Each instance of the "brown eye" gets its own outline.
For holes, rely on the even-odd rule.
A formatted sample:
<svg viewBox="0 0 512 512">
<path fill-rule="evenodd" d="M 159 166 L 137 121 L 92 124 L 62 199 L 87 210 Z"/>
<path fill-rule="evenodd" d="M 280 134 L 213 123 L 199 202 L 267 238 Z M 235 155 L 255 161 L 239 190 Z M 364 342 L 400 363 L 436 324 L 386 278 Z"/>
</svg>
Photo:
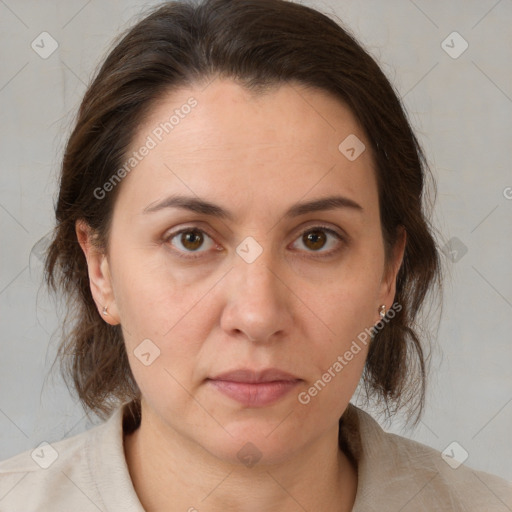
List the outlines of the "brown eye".
<svg viewBox="0 0 512 512">
<path fill-rule="evenodd" d="M 345 242 L 346 243 L 345 238 L 335 230 L 322 226 L 318 226 L 307 230 L 295 241 L 295 249 L 299 249 L 303 252 L 313 254 L 318 257 L 328 257 L 333 255 L 342 249 Z"/>
<path fill-rule="evenodd" d="M 191 251 L 194 251 L 201 247 L 204 241 L 204 238 L 201 232 L 195 230 L 186 231 L 181 233 L 181 243 L 184 248 Z"/>
<path fill-rule="evenodd" d="M 165 237 L 165 242 L 172 246 L 173 250 L 178 256 L 186 258 L 194 258 L 204 256 L 210 250 L 215 247 L 215 243 L 211 237 L 201 229 L 191 228 L 184 228 Z M 193 253 L 197 253 L 196 256 L 192 256 Z"/>
<path fill-rule="evenodd" d="M 327 240 L 327 236 L 323 231 L 319 230 L 309 231 L 303 235 L 303 241 L 306 247 L 315 251 L 321 249 L 325 244 Z"/>
</svg>

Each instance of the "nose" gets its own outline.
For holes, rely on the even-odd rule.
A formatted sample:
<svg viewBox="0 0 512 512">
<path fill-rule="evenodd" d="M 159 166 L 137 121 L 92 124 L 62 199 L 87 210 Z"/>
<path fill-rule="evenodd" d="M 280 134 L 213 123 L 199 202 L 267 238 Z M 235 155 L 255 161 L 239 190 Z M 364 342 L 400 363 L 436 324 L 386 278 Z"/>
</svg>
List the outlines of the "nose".
<svg viewBox="0 0 512 512">
<path fill-rule="evenodd" d="M 290 328 L 293 324 L 292 313 L 293 295 L 290 291 L 291 283 L 286 282 L 272 262 L 270 257 L 265 257 L 265 250 L 256 261 L 249 263 L 240 258 L 235 261 L 234 267 L 229 274 L 230 283 L 225 307 L 221 317 L 221 326 L 224 331 L 235 337 L 244 337 L 253 342 L 265 343 L 281 338 L 290 332 Z"/>
</svg>

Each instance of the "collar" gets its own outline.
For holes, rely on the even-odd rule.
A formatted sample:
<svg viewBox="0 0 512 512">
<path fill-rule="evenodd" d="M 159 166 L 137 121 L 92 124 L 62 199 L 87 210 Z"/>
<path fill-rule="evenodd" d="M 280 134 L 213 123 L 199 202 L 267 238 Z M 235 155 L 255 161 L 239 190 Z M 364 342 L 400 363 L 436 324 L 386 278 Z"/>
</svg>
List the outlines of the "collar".
<svg viewBox="0 0 512 512">
<path fill-rule="evenodd" d="M 370 415 L 350 403 L 339 421 L 339 446 L 355 464 L 358 474 L 358 483 L 353 512 L 382 512 L 390 510 L 431 510 L 423 507 L 432 502 L 432 489 L 427 489 L 425 497 L 425 488 L 434 486 L 436 503 L 450 503 L 453 498 L 450 488 L 441 481 L 451 469 L 432 448 L 384 431 L 380 425 Z M 134 402 L 129 402 L 118 408 L 102 428 L 96 429 L 91 441 L 92 445 L 89 451 L 89 465 L 107 510 L 122 510 L 128 512 L 144 512 L 132 483 L 125 457 L 123 440 L 125 432 L 131 432 L 140 425 L 140 410 Z"/>
</svg>

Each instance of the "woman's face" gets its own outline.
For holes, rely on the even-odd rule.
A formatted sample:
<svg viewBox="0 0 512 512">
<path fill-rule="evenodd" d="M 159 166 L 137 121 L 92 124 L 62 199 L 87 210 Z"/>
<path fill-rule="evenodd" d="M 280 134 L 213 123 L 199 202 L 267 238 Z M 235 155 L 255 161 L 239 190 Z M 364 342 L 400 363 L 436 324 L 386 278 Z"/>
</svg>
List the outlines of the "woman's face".
<svg viewBox="0 0 512 512">
<path fill-rule="evenodd" d="M 395 279 L 403 250 L 398 251 L 390 271 L 386 273 L 376 180 L 369 144 L 348 108 L 322 91 L 287 85 L 256 98 L 232 81 L 218 79 L 205 88 L 192 88 L 169 94 L 152 111 L 133 142 L 130 152 L 147 153 L 122 181 L 114 208 L 108 258 L 88 256 L 92 290 L 99 308 L 108 303 L 108 323 L 121 323 L 131 369 L 142 393 L 144 411 L 161 432 L 177 434 L 222 459 L 235 462 L 242 447 L 269 462 L 283 459 L 335 428 L 355 389 L 365 362 L 368 346 L 359 340 L 357 352 L 352 342 L 379 320 L 378 309 L 381 304 L 393 305 Z M 288 373 L 291 380 L 275 373 L 258 374 L 267 368 Z M 164 124 L 175 113 L 174 126 Z M 244 371 L 220 378 L 222 373 Z"/>
</svg>

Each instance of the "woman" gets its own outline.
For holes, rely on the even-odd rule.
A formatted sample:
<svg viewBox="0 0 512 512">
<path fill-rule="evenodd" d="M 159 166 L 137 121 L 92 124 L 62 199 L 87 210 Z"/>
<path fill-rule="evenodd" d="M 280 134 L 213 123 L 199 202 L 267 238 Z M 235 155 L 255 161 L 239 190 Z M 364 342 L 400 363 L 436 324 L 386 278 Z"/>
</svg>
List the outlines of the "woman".
<svg viewBox="0 0 512 512">
<path fill-rule="evenodd" d="M 454 470 L 433 448 L 384 432 L 370 416 L 349 403 L 361 379 L 368 395 L 393 413 L 404 407 L 417 420 L 423 408 L 426 370 L 422 342 L 413 326 L 427 293 L 441 283 L 438 250 L 422 204 L 427 165 L 398 98 L 374 60 L 337 24 L 312 9 L 281 0 L 206 0 L 203 4 L 166 3 L 136 25 L 117 43 L 86 93 L 65 151 L 56 213 L 57 227 L 46 260 L 48 285 L 70 297 L 70 324 L 59 352 L 84 406 L 108 421 L 85 433 L 14 457 L 0 464 L 0 510 L 246 511 L 505 510 L 512 508 L 512 487 L 502 479 L 461 466 Z"/>
</svg>

